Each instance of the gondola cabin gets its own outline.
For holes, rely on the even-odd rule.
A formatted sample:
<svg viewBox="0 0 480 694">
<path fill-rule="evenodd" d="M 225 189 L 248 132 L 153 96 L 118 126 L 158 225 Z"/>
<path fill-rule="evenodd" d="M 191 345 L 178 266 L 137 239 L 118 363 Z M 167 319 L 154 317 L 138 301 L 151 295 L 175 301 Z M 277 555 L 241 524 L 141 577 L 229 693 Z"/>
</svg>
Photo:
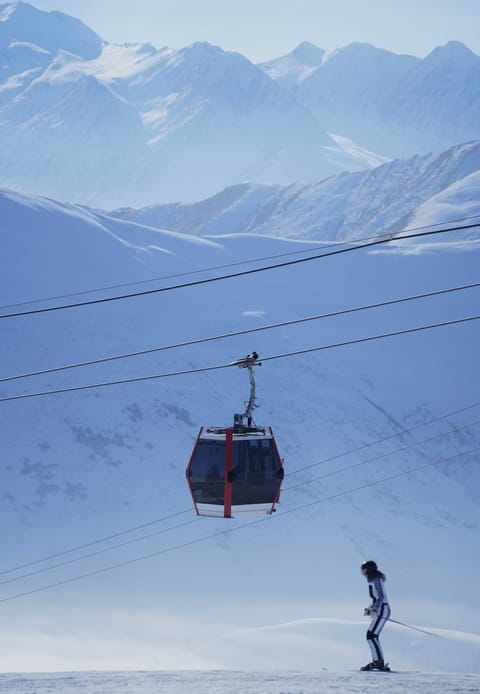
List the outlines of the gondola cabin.
<svg viewBox="0 0 480 694">
<path fill-rule="evenodd" d="M 246 425 L 242 424 L 242 415 L 236 415 L 234 426 L 230 428 L 201 428 L 186 471 L 186 475 L 197 515 L 231 518 L 253 514 L 272 514 L 279 498 L 281 486 L 284 475 L 284 469 L 271 428 Z"/>
</svg>

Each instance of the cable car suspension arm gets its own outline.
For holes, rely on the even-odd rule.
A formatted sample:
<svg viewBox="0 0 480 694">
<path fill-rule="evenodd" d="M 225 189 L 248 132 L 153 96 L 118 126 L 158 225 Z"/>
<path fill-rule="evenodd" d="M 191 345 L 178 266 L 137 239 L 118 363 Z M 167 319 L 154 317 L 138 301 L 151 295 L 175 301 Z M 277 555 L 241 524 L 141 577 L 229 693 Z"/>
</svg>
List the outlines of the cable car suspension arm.
<svg viewBox="0 0 480 694">
<path fill-rule="evenodd" d="M 247 426 L 252 426 L 252 416 L 253 410 L 257 407 L 256 402 L 256 397 L 255 393 L 256 387 L 254 371 L 253 367 L 262 365 L 258 360 L 258 355 L 255 351 L 234 363 L 241 368 L 248 368 L 250 387 L 250 397 L 248 401 L 245 412 L 241 415 L 235 415 L 235 420 L 236 424 L 243 425 L 243 418 L 247 417 Z"/>
</svg>

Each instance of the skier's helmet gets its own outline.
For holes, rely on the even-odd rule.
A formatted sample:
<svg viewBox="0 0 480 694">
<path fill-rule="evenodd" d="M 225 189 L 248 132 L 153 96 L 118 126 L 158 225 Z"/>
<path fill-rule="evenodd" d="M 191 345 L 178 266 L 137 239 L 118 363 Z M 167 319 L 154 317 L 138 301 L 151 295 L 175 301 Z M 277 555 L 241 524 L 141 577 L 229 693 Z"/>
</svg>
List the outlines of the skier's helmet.
<svg viewBox="0 0 480 694">
<path fill-rule="evenodd" d="M 362 571 L 366 570 L 368 572 L 373 572 L 378 570 L 377 565 L 374 561 L 370 560 L 367 561 L 363 563 L 362 562 L 361 569 Z"/>
</svg>

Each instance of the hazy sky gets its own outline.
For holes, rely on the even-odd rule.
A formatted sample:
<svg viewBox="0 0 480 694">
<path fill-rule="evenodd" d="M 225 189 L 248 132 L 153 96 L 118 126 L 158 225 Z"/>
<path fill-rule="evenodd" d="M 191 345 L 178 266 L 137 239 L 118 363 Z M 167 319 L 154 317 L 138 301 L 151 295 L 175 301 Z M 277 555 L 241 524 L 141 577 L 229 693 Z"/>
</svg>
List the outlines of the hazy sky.
<svg viewBox="0 0 480 694">
<path fill-rule="evenodd" d="M 407 53 L 423 57 L 435 47 L 451 40 L 460 40 L 480 55 L 480 0 L 30 0 L 31 4 L 46 11 L 56 9 L 80 18 L 105 39 L 114 43 L 151 41 L 156 47 L 166 46 L 179 48 L 197 41 L 207 41 L 228 50 L 238 51 L 255 62 L 279 56 L 290 51 L 304 39 L 328 50 L 356 41 L 365 42 L 400 53 Z"/>
</svg>

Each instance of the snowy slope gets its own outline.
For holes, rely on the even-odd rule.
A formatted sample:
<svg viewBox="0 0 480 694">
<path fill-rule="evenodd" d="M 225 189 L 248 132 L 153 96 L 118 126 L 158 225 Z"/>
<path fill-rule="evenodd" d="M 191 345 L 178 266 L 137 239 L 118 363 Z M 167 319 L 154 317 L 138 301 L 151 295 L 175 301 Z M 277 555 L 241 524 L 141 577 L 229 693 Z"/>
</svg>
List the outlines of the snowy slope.
<svg viewBox="0 0 480 694">
<path fill-rule="evenodd" d="M 187 672 L 151 672 L 67 673 L 43 675 L 8 675 L 0 678 L 0 688 L 3 684 L 12 694 L 16 692 L 43 694 L 47 692 L 55 694 L 69 694 L 83 688 L 89 691 L 100 691 L 104 694 L 116 693 L 119 687 L 128 688 L 129 694 L 185 694 L 193 689 L 198 694 L 222 694 L 227 691 L 237 694 L 276 694 L 287 691 L 300 691 L 304 694 L 316 694 L 320 691 L 326 694 L 334 692 L 365 694 L 388 691 L 394 694 L 403 694 L 407 691 L 416 691 L 425 694 L 446 694 L 463 691 L 475 691 L 480 685 L 478 677 L 470 675 L 456 675 L 412 672 L 392 675 L 387 684 L 381 674 L 365 675 L 361 673 L 261 672 L 249 672 L 243 671 L 229 672 L 217 671 L 209 673 L 199 671 Z"/>
<path fill-rule="evenodd" d="M 75 81 L 64 77 L 64 68 L 72 61 L 72 56 L 59 53 L 42 75 L 34 79 L 21 95 L 12 100 L 3 109 L 4 120 L 1 135 L 3 143 L 1 162 L 4 182 L 13 186 L 21 180 L 23 188 L 49 191 L 56 190 L 60 184 L 63 196 L 75 200 L 83 196 L 87 185 L 89 199 L 93 200 L 103 195 L 106 185 L 115 189 L 115 199 L 121 202 L 132 180 L 132 173 L 142 165 L 147 155 L 146 139 L 140 117 L 133 107 L 92 76 L 81 74 Z"/>
<path fill-rule="evenodd" d="M 438 149 L 450 135 L 453 123 L 458 141 L 465 141 L 477 138 L 480 109 L 479 91 L 480 81 L 480 58 L 459 41 L 451 41 L 444 45 L 436 48 L 404 78 L 400 86 L 401 98 L 397 97 L 382 112 L 383 117 L 392 117 L 392 125 L 405 131 L 416 151 L 419 146 Z"/>
<path fill-rule="evenodd" d="M 353 43 L 326 55 L 322 65 L 306 79 L 299 83 L 296 93 L 299 101 L 305 104 L 327 131 L 341 134 L 349 137 L 358 143 L 390 156 L 413 153 L 400 141 L 401 136 L 392 125 L 392 114 L 381 113 L 385 103 L 389 103 L 398 87 L 398 83 L 408 75 L 419 59 L 406 55 L 399 55 L 362 43 Z M 413 151 L 428 151 L 428 145 L 414 149 Z M 385 129 L 389 131 L 389 136 L 381 137 Z M 382 122 L 383 128 L 378 132 L 378 121 Z"/>
<path fill-rule="evenodd" d="M 477 403 L 478 322 L 271 361 L 266 357 L 476 314 L 478 310 L 478 290 L 220 340 L 77 369 L 0 383 L 0 397 L 230 363 L 255 348 L 265 362 L 257 369 L 258 423 L 272 425 L 288 472 L 277 514 L 254 525 L 195 518 L 183 473 L 200 424 L 228 424 L 249 393 L 246 374 L 234 368 L 1 403 L 0 516 L 3 528 L 0 606 L 3 627 L 0 670 L 245 668 L 354 669 L 368 658 L 361 615 L 368 596 L 357 566 L 367 557 L 375 558 L 386 572 L 395 619 L 442 631 L 443 641 L 390 626 L 384 638 L 388 657 L 397 669 L 478 672 L 478 552 L 478 487 L 479 410 Z M 191 340 L 457 285 L 478 281 L 478 243 L 467 251 L 360 253 L 137 298 L 42 314 L 1 319 L 2 377 Z M 1 191 L 0 314 L 32 308 L 31 299 L 43 306 L 179 283 L 225 273 L 226 268 L 197 273 L 201 270 L 246 261 L 232 271 L 259 267 L 252 259 L 294 253 L 294 259 L 308 254 L 311 243 L 251 235 L 204 238 L 159 230 L 45 199 Z M 12 573 L 9 569 L 144 524 L 141 529 Z M 43 591 L 47 586 L 151 554 L 155 556 Z M 114 289 L 38 302 L 42 299 L 116 285 Z M 75 561 L 41 573 L 36 572 L 66 560 Z"/>
<path fill-rule="evenodd" d="M 271 186 L 248 184 L 233 186 L 204 201 L 188 205 L 180 203 L 147 207 L 139 210 L 124 208 L 111 213 L 121 218 L 192 234 L 257 233 L 287 238 L 338 240 L 364 238 L 380 233 L 398 233 L 404 229 L 435 222 L 446 222 L 480 214 L 477 185 L 480 168 L 480 142 L 474 142 L 452 148 L 438 155 L 432 154 L 396 160 L 369 171 L 342 174 L 307 184 L 296 183 L 285 186 Z M 465 237 L 479 235 L 474 229 L 465 233 Z"/>
</svg>

